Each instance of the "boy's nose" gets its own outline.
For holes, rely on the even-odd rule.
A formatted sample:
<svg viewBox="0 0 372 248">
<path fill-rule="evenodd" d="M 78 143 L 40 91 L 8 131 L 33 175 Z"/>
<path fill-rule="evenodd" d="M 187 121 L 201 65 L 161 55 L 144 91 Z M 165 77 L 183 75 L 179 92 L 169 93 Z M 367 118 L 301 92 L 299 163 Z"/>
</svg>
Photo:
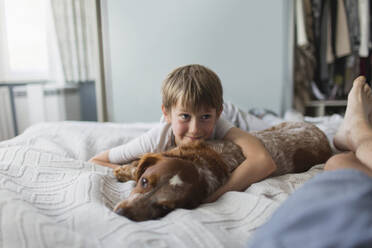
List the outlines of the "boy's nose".
<svg viewBox="0 0 372 248">
<path fill-rule="evenodd" d="M 195 120 L 195 119 L 191 121 L 189 128 L 189 133 L 193 134 L 197 134 L 199 131 L 199 125 L 200 125 L 198 121 L 199 120 Z"/>
</svg>

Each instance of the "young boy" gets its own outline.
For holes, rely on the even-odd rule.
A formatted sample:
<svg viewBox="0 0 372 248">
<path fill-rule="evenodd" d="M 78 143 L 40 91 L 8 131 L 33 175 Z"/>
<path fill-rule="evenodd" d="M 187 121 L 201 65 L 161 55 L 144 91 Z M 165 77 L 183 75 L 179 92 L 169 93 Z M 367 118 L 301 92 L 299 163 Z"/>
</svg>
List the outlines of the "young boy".
<svg viewBox="0 0 372 248">
<path fill-rule="evenodd" d="M 151 152 L 160 152 L 165 151 L 177 146 L 198 140 L 217 139 L 222 139 L 231 140 L 242 148 L 243 153 L 247 159 L 234 171 L 226 184 L 220 188 L 205 201 L 212 202 L 216 200 L 223 194 L 228 191 L 243 191 L 252 184 L 267 177 L 276 170 L 276 166 L 270 155 L 266 150 L 259 140 L 248 133 L 240 129 L 235 127 L 230 123 L 220 117 L 223 107 L 223 92 L 220 80 L 214 72 L 204 66 L 198 65 L 187 65 L 176 69 L 170 73 L 163 83 L 162 88 L 162 109 L 166 122 L 160 124 L 141 136 L 125 144 L 103 152 L 93 157 L 90 161 L 107 167 L 115 168 L 121 164 L 128 163 L 146 153 Z"/>
</svg>

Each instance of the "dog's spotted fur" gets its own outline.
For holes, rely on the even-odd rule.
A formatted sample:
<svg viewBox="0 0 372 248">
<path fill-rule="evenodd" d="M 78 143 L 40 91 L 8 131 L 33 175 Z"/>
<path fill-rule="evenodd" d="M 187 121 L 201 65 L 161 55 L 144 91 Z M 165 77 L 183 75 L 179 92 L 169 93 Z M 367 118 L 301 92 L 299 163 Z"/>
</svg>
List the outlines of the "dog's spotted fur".
<svg viewBox="0 0 372 248">
<path fill-rule="evenodd" d="M 126 181 L 134 178 L 137 183 L 128 200 L 124 200 L 115 207 L 115 212 L 138 221 L 161 217 L 176 208 L 193 208 L 197 206 L 218 188 L 224 184 L 232 171 L 246 159 L 239 146 L 229 141 L 205 141 L 191 144 L 175 148 L 169 151 L 157 154 L 146 154 L 140 160 L 113 170 L 115 175 L 119 181 Z M 250 133 L 260 140 L 272 157 L 278 168 L 271 176 L 277 176 L 289 173 L 297 173 L 306 171 L 314 165 L 324 163 L 331 155 L 331 149 L 324 133 L 315 126 L 311 124 L 300 122 L 286 122 L 266 130 Z M 177 181 L 173 178 L 177 175 Z"/>
</svg>

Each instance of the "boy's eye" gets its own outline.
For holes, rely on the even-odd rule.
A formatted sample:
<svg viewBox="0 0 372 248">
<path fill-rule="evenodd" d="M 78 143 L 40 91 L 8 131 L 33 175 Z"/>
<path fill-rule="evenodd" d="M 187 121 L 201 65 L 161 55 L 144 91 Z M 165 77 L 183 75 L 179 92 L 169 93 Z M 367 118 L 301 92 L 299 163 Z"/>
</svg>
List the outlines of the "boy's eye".
<svg viewBox="0 0 372 248">
<path fill-rule="evenodd" d="M 187 114 L 181 114 L 180 117 L 181 119 L 186 120 L 191 116 Z"/>
<path fill-rule="evenodd" d="M 211 115 L 209 114 L 204 115 L 202 116 L 202 120 L 206 120 L 211 118 Z"/>
</svg>

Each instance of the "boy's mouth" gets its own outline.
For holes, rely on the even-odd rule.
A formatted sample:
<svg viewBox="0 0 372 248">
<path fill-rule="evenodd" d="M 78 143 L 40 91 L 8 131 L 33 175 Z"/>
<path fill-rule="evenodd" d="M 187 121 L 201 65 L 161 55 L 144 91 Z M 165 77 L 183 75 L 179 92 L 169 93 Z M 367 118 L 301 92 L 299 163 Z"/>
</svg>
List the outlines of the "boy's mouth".
<svg viewBox="0 0 372 248">
<path fill-rule="evenodd" d="M 185 136 L 188 138 L 192 140 L 198 140 L 202 139 L 202 136 L 195 137 L 193 136 Z"/>
</svg>

